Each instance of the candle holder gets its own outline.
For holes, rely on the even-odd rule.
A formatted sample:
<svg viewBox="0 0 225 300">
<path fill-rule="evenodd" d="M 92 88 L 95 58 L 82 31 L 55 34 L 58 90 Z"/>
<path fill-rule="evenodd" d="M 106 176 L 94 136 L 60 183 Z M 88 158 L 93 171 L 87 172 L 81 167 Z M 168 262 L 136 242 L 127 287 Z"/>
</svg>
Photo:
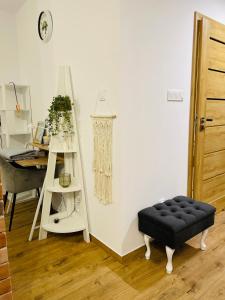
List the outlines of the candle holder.
<svg viewBox="0 0 225 300">
<path fill-rule="evenodd" d="M 60 186 L 64 187 L 65 188 L 70 186 L 71 182 L 71 174 L 67 173 L 61 173 L 59 176 L 59 182 Z"/>
</svg>

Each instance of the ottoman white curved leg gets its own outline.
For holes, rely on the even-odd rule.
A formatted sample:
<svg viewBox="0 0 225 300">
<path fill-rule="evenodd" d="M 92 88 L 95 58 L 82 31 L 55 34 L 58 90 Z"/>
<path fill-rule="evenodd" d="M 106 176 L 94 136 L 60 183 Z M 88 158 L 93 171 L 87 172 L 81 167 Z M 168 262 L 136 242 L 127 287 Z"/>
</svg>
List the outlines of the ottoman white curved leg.
<svg viewBox="0 0 225 300">
<path fill-rule="evenodd" d="M 149 235 L 144 234 L 144 238 L 145 244 L 147 249 L 145 253 L 145 257 L 148 261 L 150 258 L 151 254 L 150 243 L 151 237 L 147 236 Z"/>
<path fill-rule="evenodd" d="M 201 237 L 200 246 L 201 250 L 204 250 L 202 251 L 206 250 L 207 247 L 205 243 L 206 238 L 208 231 L 208 229 L 207 229 L 203 231 Z"/>
<path fill-rule="evenodd" d="M 167 246 L 165 247 L 168 261 L 166 266 L 166 270 L 169 275 L 173 270 L 172 258 L 175 251 L 175 249 L 171 249 L 171 248 Z"/>
</svg>

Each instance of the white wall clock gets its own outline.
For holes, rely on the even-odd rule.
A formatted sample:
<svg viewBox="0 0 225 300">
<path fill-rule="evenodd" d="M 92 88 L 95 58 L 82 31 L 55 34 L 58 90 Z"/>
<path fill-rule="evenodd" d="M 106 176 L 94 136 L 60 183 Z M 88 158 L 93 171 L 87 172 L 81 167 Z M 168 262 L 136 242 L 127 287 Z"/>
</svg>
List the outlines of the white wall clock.
<svg viewBox="0 0 225 300">
<path fill-rule="evenodd" d="M 38 30 L 39 36 L 42 41 L 47 42 L 51 39 L 53 28 L 53 23 L 52 16 L 50 11 L 46 10 L 47 11 L 42 11 L 39 16 L 38 23 Z"/>
</svg>

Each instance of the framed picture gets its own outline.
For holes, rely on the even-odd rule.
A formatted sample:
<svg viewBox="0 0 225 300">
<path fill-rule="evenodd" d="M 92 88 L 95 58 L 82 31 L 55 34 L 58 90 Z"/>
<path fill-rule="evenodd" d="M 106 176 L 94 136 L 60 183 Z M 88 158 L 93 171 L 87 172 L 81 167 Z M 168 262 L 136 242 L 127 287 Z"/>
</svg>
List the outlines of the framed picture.
<svg viewBox="0 0 225 300">
<path fill-rule="evenodd" d="M 43 137 L 45 129 L 45 122 L 41 121 L 40 120 L 37 124 L 37 126 L 34 138 L 34 142 L 37 143 L 41 144 L 42 142 Z"/>
</svg>

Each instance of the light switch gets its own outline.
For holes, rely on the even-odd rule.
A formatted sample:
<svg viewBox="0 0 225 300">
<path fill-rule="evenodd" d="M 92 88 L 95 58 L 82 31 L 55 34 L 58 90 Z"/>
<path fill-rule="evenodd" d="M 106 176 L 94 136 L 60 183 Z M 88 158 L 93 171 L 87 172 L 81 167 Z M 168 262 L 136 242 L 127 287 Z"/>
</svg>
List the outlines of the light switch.
<svg viewBox="0 0 225 300">
<path fill-rule="evenodd" d="M 184 99 L 184 91 L 180 89 L 169 89 L 167 92 L 167 101 L 183 101 Z"/>
</svg>

